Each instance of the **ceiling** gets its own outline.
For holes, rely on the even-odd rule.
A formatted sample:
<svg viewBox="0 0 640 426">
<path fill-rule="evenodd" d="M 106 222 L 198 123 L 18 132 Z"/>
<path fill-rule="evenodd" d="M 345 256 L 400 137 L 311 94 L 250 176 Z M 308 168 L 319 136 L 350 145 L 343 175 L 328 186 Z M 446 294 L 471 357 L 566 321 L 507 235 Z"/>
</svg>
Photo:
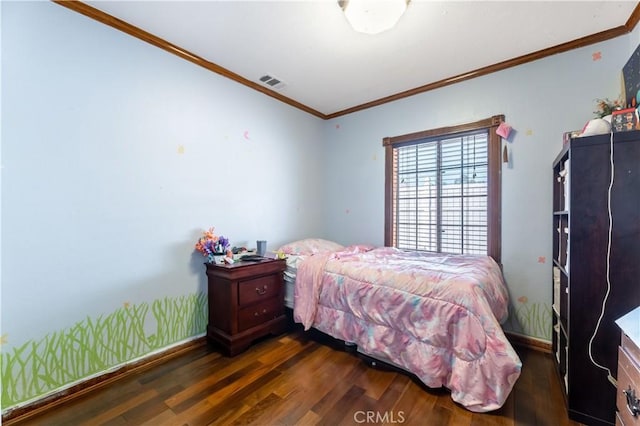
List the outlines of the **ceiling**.
<svg viewBox="0 0 640 426">
<path fill-rule="evenodd" d="M 627 33 L 637 22 L 636 1 L 438 1 L 412 0 L 396 27 L 382 34 L 366 35 L 352 30 L 335 0 L 265 1 L 166 1 L 89 1 L 72 5 L 60 3 L 170 51 L 248 86 L 323 118 L 333 117 L 563 51 Z M 266 74 L 279 78 L 285 85 L 274 92 L 258 80 Z"/>
</svg>

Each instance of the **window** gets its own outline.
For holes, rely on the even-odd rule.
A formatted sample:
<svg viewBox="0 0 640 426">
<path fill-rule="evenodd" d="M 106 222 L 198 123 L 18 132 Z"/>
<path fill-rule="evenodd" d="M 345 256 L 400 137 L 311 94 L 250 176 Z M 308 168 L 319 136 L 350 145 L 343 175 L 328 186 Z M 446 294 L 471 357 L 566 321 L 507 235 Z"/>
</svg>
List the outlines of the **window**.
<svg viewBox="0 0 640 426">
<path fill-rule="evenodd" d="M 385 245 L 405 249 L 460 254 L 489 254 L 500 264 L 501 259 L 500 248 L 501 239 L 500 224 L 500 156 L 501 138 L 494 132 L 504 117 L 496 116 L 488 119 L 464 125 L 437 129 L 384 139 L 383 144 L 386 150 L 385 203 Z"/>
</svg>

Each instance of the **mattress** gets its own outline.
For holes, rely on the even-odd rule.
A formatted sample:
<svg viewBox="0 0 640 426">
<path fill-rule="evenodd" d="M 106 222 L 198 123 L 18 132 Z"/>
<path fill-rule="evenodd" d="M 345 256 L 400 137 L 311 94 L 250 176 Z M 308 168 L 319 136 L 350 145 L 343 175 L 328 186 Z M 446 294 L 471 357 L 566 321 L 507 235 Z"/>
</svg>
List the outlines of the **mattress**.
<svg viewBox="0 0 640 426">
<path fill-rule="evenodd" d="M 292 309 L 294 308 L 294 290 L 297 272 L 297 267 L 298 263 L 302 261 L 307 256 L 292 255 L 288 255 L 286 262 L 286 268 L 284 272 L 283 276 L 285 287 L 285 296 L 284 298 L 285 306 Z"/>
<path fill-rule="evenodd" d="M 373 357 L 385 360 L 414 374 L 429 387 L 447 387 L 451 392 L 452 399 L 472 411 L 483 412 L 498 409 L 503 405 L 520 373 L 522 363 L 499 327 L 508 315 L 508 294 L 499 266 L 489 257 L 407 252 L 392 248 L 384 247 L 365 251 L 348 249 L 294 259 L 290 273 L 295 274 L 294 301 L 294 319 L 308 328 L 312 327 L 341 340 L 355 343 L 360 351 Z"/>
</svg>

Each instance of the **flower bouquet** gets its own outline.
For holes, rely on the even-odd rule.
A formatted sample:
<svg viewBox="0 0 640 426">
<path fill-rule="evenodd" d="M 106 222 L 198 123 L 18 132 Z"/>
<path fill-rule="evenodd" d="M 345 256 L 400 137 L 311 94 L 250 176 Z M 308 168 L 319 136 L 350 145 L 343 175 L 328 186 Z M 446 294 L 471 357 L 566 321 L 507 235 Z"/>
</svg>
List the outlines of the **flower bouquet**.
<svg viewBox="0 0 640 426">
<path fill-rule="evenodd" d="M 230 245 L 229 239 L 221 235 L 219 236 L 215 235 L 213 226 L 203 233 L 203 236 L 199 238 L 195 246 L 196 250 L 206 257 L 208 262 L 213 263 L 222 263 L 222 259 L 225 255 Z"/>
<path fill-rule="evenodd" d="M 597 104 L 597 111 L 592 112 L 599 118 L 603 118 L 612 114 L 614 111 L 622 109 L 622 102 L 618 99 L 612 101 L 607 98 L 602 99 L 596 99 Z"/>
</svg>

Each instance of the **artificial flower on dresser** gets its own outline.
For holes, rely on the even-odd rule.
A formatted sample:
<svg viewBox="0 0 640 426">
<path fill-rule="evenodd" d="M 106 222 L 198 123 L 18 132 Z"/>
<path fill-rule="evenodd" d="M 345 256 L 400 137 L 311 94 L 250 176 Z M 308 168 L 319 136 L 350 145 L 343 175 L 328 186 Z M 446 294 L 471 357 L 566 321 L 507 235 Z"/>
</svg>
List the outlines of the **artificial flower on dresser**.
<svg viewBox="0 0 640 426">
<path fill-rule="evenodd" d="M 216 258 L 222 237 L 217 237 L 212 227 L 196 244 L 196 249 L 210 261 L 205 263 L 208 285 L 208 314 L 207 337 L 210 342 L 220 347 L 226 355 L 233 356 L 247 349 L 255 339 L 271 334 L 281 334 L 286 330 L 287 324 L 285 313 L 283 275 L 286 265 L 286 259 L 262 258 L 258 260 L 246 261 L 241 260 L 230 263 L 218 262 Z M 225 250 L 229 248 L 228 238 L 221 242 L 226 244 Z"/>
<path fill-rule="evenodd" d="M 215 228 L 212 227 L 205 231 L 204 230 L 202 237 L 199 238 L 195 246 L 196 250 L 202 254 L 206 258 L 208 262 L 220 264 L 224 262 L 224 257 L 229 256 L 230 244 L 229 239 L 221 235 L 219 236 L 215 234 Z"/>
</svg>

